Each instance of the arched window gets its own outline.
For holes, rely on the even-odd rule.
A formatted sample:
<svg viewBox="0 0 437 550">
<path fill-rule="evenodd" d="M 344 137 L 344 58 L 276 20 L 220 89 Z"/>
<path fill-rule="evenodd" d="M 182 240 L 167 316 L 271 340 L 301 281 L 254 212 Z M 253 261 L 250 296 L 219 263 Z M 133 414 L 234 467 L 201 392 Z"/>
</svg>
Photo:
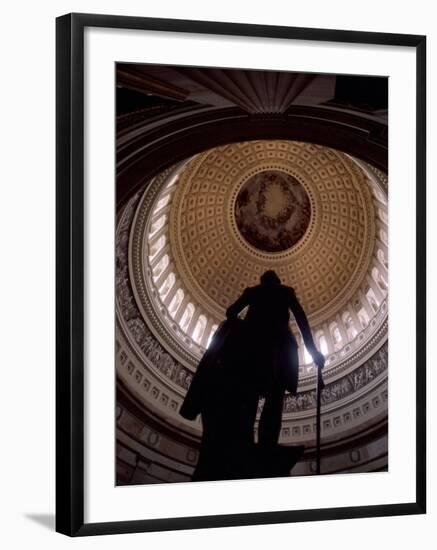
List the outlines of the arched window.
<svg viewBox="0 0 437 550">
<path fill-rule="evenodd" d="M 377 267 L 373 267 L 371 273 L 373 280 L 378 284 L 379 273 L 379 269 Z"/>
<path fill-rule="evenodd" d="M 357 331 L 353 324 L 352 318 L 349 311 L 343 312 L 342 319 L 345 326 L 348 337 L 350 341 L 354 339 L 357 335 Z"/>
<path fill-rule="evenodd" d="M 377 281 L 380 288 L 386 291 L 388 290 L 388 284 L 386 280 L 382 274 L 380 272 L 378 276 L 378 281 Z"/>
<path fill-rule="evenodd" d="M 206 327 L 207 321 L 206 317 L 204 315 L 200 315 L 193 332 L 192 337 L 199 345 L 204 332 L 204 331 Z"/>
<path fill-rule="evenodd" d="M 326 355 L 327 353 L 328 355 L 328 349 L 327 342 L 326 338 L 324 334 L 322 334 L 319 340 L 319 348 L 321 352 L 322 353 Z"/>
<path fill-rule="evenodd" d="M 304 364 L 308 364 L 312 362 L 313 360 L 311 355 L 305 345 L 304 350 Z"/>
<path fill-rule="evenodd" d="M 150 237 L 154 237 L 153 236 L 157 231 L 163 227 L 166 219 L 166 215 L 162 215 L 162 216 L 158 218 L 155 222 L 152 223 L 149 234 Z"/>
<path fill-rule="evenodd" d="M 165 188 L 166 190 L 173 186 L 177 181 L 178 179 L 178 174 L 177 174 L 173 176 L 166 185 Z"/>
<path fill-rule="evenodd" d="M 163 272 L 168 265 L 169 263 L 169 258 L 167 254 L 166 253 L 156 265 L 153 270 L 153 279 L 156 280 Z"/>
<path fill-rule="evenodd" d="M 388 269 L 388 260 L 383 250 L 382 249 L 378 249 L 377 253 L 377 257 L 380 262 Z"/>
<path fill-rule="evenodd" d="M 169 312 L 173 319 L 184 297 L 184 292 L 182 289 L 178 289 L 173 298 L 169 306 Z"/>
<path fill-rule="evenodd" d="M 163 283 L 159 290 L 160 296 L 162 300 L 164 299 L 175 283 L 176 278 L 175 277 L 174 273 L 171 272 L 167 277 Z"/>
<path fill-rule="evenodd" d="M 384 204 L 388 204 L 384 195 L 380 190 L 375 187 L 373 187 L 373 192 L 375 196 L 378 200 Z"/>
<path fill-rule="evenodd" d="M 368 315 L 365 309 L 363 308 L 361 308 L 358 312 L 358 317 L 362 328 L 364 329 L 369 324 L 370 320 Z"/>
<path fill-rule="evenodd" d="M 386 213 L 380 207 L 378 210 L 378 215 L 381 221 L 386 225 L 388 225 L 388 217 Z"/>
<path fill-rule="evenodd" d="M 160 250 L 164 247 L 166 242 L 166 238 L 164 234 L 157 239 L 150 245 L 149 254 L 149 259 L 153 259 Z"/>
<path fill-rule="evenodd" d="M 336 322 L 334 322 L 330 324 L 329 328 L 332 338 L 334 345 L 335 350 L 338 351 L 342 346 L 342 339 L 340 331 Z"/>
<path fill-rule="evenodd" d="M 315 335 L 315 341 L 318 348 L 323 354 L 327 354 L 328 352 L 327 342 L 323 330 L 318 330 Z M 312 360 L 312 358 L 309 359 Z"/>
<path fill-rule="evenodd" d="M 381 228 L 379 232 L 382 242 L 388 246 L 388 236 L 386 232 L 386 231 L 383 230 Z"/>
<path fill-rule="evenodd" d="M 387 291 L 388 290 L 388 286 L 387 282 L 383 276 L 380 272 L 376 266 L 372 270 L 372 277 L 375 281 L 381 290 Z"/>
<path fill-rule="evenodd" d="M 181 329 L 185 332 L 187 329 L 194 313 L 194 305 L 191 303 L 189 303 L 186 308 L 183 314 L 181 319 L 180 324 Z"/>
<path fill-rule="evenodd" d="M 160 198 L 161 199 L 157 202 L 156 207 L 154 212 L 157 212 L 165 206 L 167 205 L 170 199 L 170 193 L 167 193 L 164 197 Z"/>
<path fill-rule="evenodd" d="M 366 292 L 366 297 L 369 303 L 374 311 L 375 312 L 378 310 L 379 304 L 376 296 L 372 288 L 369 288 Z"/>
<path fill-rule="evenodd" d="M 216 324 L 214 324 L 211 329 L 208 339 L 206 347 L 210 347 L 209 346 L 214 335 L 218 327 L 218 325 Z"/>
</svg>

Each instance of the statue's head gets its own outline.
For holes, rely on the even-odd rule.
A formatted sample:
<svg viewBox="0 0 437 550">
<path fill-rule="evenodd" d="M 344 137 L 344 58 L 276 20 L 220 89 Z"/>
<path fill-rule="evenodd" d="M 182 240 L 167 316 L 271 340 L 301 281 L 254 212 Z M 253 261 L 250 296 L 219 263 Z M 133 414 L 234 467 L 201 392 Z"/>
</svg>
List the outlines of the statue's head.
<svg viewBox="0 0 437 550">
<path fill-rule="evenodd" d="M 262 274 L 260 278 L 261 285 L 262 284 L 281 284 L 281 281 L 279 277 L 274 270 L 268 270 Z"/>
</svg>

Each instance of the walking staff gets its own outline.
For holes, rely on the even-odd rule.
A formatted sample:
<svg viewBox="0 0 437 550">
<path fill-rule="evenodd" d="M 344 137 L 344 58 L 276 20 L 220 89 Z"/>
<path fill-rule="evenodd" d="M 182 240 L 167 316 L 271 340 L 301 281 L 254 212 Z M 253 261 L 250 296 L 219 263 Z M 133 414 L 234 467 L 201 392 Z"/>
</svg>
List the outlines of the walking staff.
<svg viewBox="0 0 437 550">
<path fill-rule="evenodd" d="M 316 421 L 316 473 L 319 474 L 321 473 L 320 455 L 321 429 L 321 393 L 325 386 L 323 379 L 322 372 L 323 364 L 321 365 L 316 365 L 318 373 L 317 376 L 317 398 Z"/>
</svg>

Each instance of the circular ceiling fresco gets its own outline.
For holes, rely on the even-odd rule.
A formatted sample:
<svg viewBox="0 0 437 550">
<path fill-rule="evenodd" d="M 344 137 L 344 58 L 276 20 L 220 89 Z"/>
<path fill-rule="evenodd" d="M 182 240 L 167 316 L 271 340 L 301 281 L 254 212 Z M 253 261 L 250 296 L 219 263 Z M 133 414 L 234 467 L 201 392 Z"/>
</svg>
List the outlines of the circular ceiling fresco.
<svg viewBox="0 0 437 550">
<path fill-rule="evenodd" d="M 243 184 L 236 198 L 235 207 L 235 222 L 240 233 L 247 243 L 264 252 L 279 252 L 290 248 L 302 238 L 309 226 L 311 214 L 311 207 L 309 198 L 304 188 L 296 178 L 282 171 L 276 170 L 266 170 L 250 177 Z"/>
</svg>

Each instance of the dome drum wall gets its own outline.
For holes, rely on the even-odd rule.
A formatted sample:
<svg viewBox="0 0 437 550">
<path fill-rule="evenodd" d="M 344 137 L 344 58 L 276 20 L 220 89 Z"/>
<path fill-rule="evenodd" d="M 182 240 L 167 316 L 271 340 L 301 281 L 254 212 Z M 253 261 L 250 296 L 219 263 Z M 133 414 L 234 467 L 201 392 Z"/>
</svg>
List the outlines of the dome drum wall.
<svg viewBox="0 0 437 550">
<path fill-rule="evenodd" d="M 148 419 L 127 401 L 117 406 L 117 478 L 119 484 L 135 484 L 165 482 L 185 482 L 190 480 L 198 456 L 199 444 L 168 435 L 168 430 L 160 431 L 155 422 Z M 363 472 L 385 469 L 387 464 L 387 420 L 382 413 L 379 423 L 375 418 L 366 432 L 365 423 L 360 416 L 363 412 L 356 405 L 353 410 L 344 413 L 348 422 L 357 424 L 358 418 L 361 423 L 359 433 L 355 430 L 355 438 L 342 438 L 343 443 L 339 443 L 334 437 L 331 443 L 327 443 L 324 438 L 323 452 L 325 473 L 348 472 Z M 303 459 L 293 470 L 293 476 L 315 474 L 315 452 L 309 435 L 306 442 L 307 448 Z M 281 442 L 289 440 L 288 433 L 296 433 L 299 428 L 295 425 L 282 428 Z M 372 401 L 383 409 L 387 394 L 386 390 L 382 390 L 379 395 L 375 394 Z M 338 414 L 327 421 L 328 430 L 330 424 L 338 421 Z M 311 425 L 307 424 L 301 427 L 311 434 Z M 369 402 L 364 402 L 364 411 L 370 406 Z"/>
<path fill-rule="evenodd" d="M 357 428 L 364 422 L 374 423 L 378 418 L 387 416 L 387 343 L 361 366 L 341 378 L 327 384 L 323 402 L 324 441 L 337 440 L 356 433 Z M 162 354 L 156 365 L 148 358 L 140 360 L 134 349 L 120 337 L 117 343 L 117 354 L 116 359 L 117 375 L 129 391 L 150 413 L 163 419 L 166 425 L 185 432 L 200 439 L 201 431 L 200 417 L 193 423 L 182 418 L 178 413 L 184 395 L 190 383 L 189 375 L 180 376 L 181 370 L 176 375 L 176 381 L 182 386 L 178 386 L 163 374 Z M 309 390 L 300 390 L 296 397 L 287 396 L 284 403 L 283 422 L 281 442 L 291 444 L 314 443 L 315 437 L 315 393 L 314 385 Z"/>
<path fill-rule="evenodd" d="M 186 482 L 190 481 L 198 456 L 198 446 L 192 446 L 169 439 L 158 431 L 155 426 L 139 421 L 137 416 L 130 411 L 128 407 L 119 406 L 118 410 L 117 425 L 117 475 L 118 485 L 171 482 Z M 348 442 L 348 448 L 324 451 L 324 461 L 325 473 L 337 473 L 377 471 L 386 469 L 387 461 L 387 425 L 382 423 L 377 436 L 373 435 L 370 442 L 366 442 L 365 435 L 361 441 Z M 303 458 L 293 470 L 292 476 L 315 474 L 315 464 L 314 449 L 306 453 Z M 168 458 L 168 450 L 171 446 L 173 458 Z"/>
</svg>

